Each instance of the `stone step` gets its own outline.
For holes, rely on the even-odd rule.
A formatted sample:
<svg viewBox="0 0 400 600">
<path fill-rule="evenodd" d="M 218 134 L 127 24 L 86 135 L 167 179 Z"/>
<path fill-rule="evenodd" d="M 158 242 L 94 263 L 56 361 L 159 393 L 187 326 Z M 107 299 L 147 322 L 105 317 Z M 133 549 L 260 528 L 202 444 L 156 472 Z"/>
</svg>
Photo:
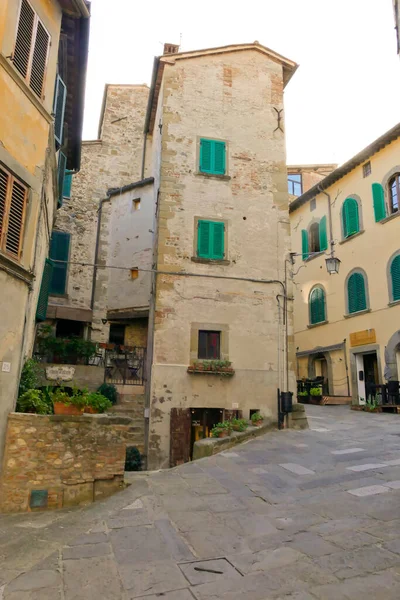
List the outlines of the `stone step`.
<svg viewBox="0 0 400 600">
<path fill-rule="evenodd" d="M 126 385 L 117 385 L 115 386 L 117 390 L 117 391 L 120 396 L 131 395 L 141 395 L 145 393 L 145 389 L 144 386 Z"/>
<path fill-rule="evenodd" d="M 119 405 L 126 404 L 133 404 L 138 405 L 136 404 L 143 405 L 144 407 L 145 401 L 145 396 L 143 395 L 134 396 L 128 395 L 130 396 L 125 396 L 119 397 L 117 404 Z"/>
</svg>

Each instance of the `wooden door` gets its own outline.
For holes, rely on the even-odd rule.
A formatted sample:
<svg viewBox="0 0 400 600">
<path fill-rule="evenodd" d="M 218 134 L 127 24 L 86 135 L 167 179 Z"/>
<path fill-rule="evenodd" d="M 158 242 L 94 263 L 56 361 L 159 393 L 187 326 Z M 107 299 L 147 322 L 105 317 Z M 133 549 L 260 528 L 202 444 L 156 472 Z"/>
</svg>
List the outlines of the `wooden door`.
<svg viewBox="0 0 400 600">
<path fill-rule="evenodd" d="M 184 463 L 190 461 L 191 445 L 191 413 L 190 409 L 172 408 L 170 416 L 170 466 L 173 467 Z"/>
</svg>

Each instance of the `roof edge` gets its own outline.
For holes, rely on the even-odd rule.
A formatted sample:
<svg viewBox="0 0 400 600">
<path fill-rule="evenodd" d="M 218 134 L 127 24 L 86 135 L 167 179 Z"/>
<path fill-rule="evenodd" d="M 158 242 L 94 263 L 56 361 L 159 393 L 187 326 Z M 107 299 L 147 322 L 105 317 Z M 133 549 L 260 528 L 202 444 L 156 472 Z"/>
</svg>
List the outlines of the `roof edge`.
<svg viewBox="0 0 400 600">
<path fill-rule="evenodd" d="M 150 184 L 154 183 L 154 177 L 148 177 L 150 178 L 145 178 L 136 182 L 134 182 L 118 188 L 111 188 L 107 190 L 107 196 L 110 197 L 119 194 L 121 194 L 132 189 L 143 187 Z"/>
</svg>

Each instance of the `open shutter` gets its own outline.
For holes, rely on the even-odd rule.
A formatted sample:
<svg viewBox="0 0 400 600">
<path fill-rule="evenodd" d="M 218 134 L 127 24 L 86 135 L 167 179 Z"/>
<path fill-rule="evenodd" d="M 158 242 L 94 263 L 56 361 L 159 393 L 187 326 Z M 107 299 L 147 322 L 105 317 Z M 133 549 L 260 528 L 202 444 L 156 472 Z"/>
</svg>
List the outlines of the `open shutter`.
<svg viewBox="0 0 400 600">
<path fill-rule="evenodd" d="M 226 151 L 226 146 L 225 142 L 214 141 L 213 144 L 213 173 L 218 174 L 225 174 L 225 167 L 226 161 L 225 157 Z"/>
<path fill-rule="evenodd" d="M 327 220 L 325 215 L 321 220 L 319 226 L 319 231 L 320 251 L 326 251 L 328 247 L 327 232 Z"/>
<path fill-rule="evenodd" d="M 191 424 L 191 412 L 189 408 L 171 408 L 170 417 L 170 466 L 174 467 L 189 461 L 190 460 L 191 446 L 191 433 L 192 429 Z"/>
<path fill-rule="evenodd" d="M 386 217 L 385 201 L 384 194 L 384 190 L 382 185 L 378 183 L 372 183 L 372 190 L 373 202 L 375 221 L 378 222 Z"/>
<path fill-rule="evenodd" d="M 5 227 L 6 207 L 8 192 L 8 187 L 10 182 L 10 178 L 8 174 L 0 168 L 0 248 L 2 245 L 2 243 L 5 232 Z"/>
<path fill-rule="evenodd" d="M 211 258 L 211 235 L 212 237 L 211 228 L 211 221 L 198 221 L 198 257 L 205 258 Z"/>
<path fill-rule="evenodd" d="M 302 230 L 302 258 L 303 260 L 307 260 L 309 256 L 309 251 L 308 253 L 309 248 L 308 239 L 308 234 L 307 230 Z"/>
<path fill-rule="evenodd" d="M 366 302 L 365 281 L 363 275 L 360 273 L 353 273 L 350 277 L 348 281 L 348 305 L 349 313 L 353 313 L 361 311 L 367 308 Z"/>
<path fill-rule="evenodd" d="M 63 142 L 64 117 L 65 111 L 65 107 L 67 92 L 66 86 L 60 76 L 57 75 L 54 100 L 53 110 L 55 117 L 54 127 L 55 131 L 55 138 L 59 145 L 61 146 Z"/>
<path fill-rule="evenodd" d="M 35 17 L 34 11 L 26 0 L 22 0 L 19 18 L 16 40 L 13 55 L 13 63 L 15 67 L 24 78 L 27 77 L 31 52 L 32 41 Z"/>
<path fill-rule="evenodd" d="M 212 251 L 211 258 L 215 260 L 222 260 L 224 257 L 224 237 L 225 227 L 224 223 L 220 222 L 212 222 Z"/>
<path fill-rule="evenodd" d="M 27 188 L 14 179 L 12 182 L 11 197 L 8 217 L 5 248 L 7 252 L 19 259 L 21 257 L 22 249 L 23 230 L 24 230 L 25 215 L 27 196 Z"/>
<path fill-rule="evenodd" d="M 65 294 L 66 288 L 66 281 L 67 277 L 69 252 L 70 240 L 70 234 L 65 232 L 53 231 L 50 248 L 50 257 L 54 262 L 50 288 L 50 293 L 60 295 Z M 67 261 L 65 262 L 55 262 L 57 261 Z"/>
<path fill-rule="evenodd" d="M 63 193 L 62 192 L 63 198 L 71 199 L 71 196 L 72 176 L 73 172 L 71 171 L 66 171 L 64 176 Z"/>
<path fill-rule="evenodd" d="M 36 320 L 41 321 L 45 320 L 47 311 L 48 301 L 53 270 L 53 265 L 52 260 L 46 259 L 43 273 L 40 291 L 38 301 L 36 313 Z"/>
<path fill-rule="evenodd" d="M 200 141 L 200 171 L 202 172 L 211 173 L 212 169 L 212 140 L 202 139 Z"/>
<path fill-rule="evenodd" d="M 393 259 L 390 270 L 391 274 L 392 288 L 392 300 L 395 301 L 400 300 L 400 254 Z"/>
<path fill-rule="evenodd" d="M 30 79 L 30 86 L 37 96 L 41 98 L 43 94 L 44 81 L 47 61 L 48 50 L 50 38 L 47 32 L 40 21 L 38 20 L 33 54 Z"/>
<path fill-rule="evenodd" d="M 67 159 L 65 155 L 61 152 L 59 152 L 58 163 L 58 207 L 62 206 L 63 200 L 63 192 L 64 182 L 66 167 Z"/>
</svg>

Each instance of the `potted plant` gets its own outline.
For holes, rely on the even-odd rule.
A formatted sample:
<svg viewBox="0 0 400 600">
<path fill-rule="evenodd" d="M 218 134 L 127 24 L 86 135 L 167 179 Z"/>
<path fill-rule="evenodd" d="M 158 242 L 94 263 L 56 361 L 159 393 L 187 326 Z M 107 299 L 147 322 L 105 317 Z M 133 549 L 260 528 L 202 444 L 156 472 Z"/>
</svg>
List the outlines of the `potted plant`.
<svg viewBox="0 0 400 600">
<path fill-rule="evenodd" d="M 242 432 L 246 430 L 248 426 L 248 422 L 244 419 L 234 418 L 232 418 L 230 422 L 232 427 L 233 431 Z"/>
<path fill-rule="evenodd" d="M 112 402 L 107 398 L 103 395 L 97 392 L 93 392 L 86 395 L 85 400 L 84 412 L 92 414 L 104 413 L 104 412 L 112 407 Z"/>
<path fill-rule="evenodd" d="M 365 403 L 364 410 L 367 412 L 378 412 L 380 411 L 380 407 L 376 399 L 369 397 L 371 398 L 367 398 Z"/>
<path fill-rule="evenodd" d="M 78 393 L 75 391 L 71 397 L 63 388 L 58 388 L 53 392 L 52 397 L 53 404 L 54 408 L 54 413 L 57 415 L 82 415 L 86 402 L 86 396 L 83 392 Z"/>
<path fill-rule="evenodd" d="M 306 390 L 302 390 L 297 393 L 297 397 L 299 402 L 303 403 L 307 403 L 309 399 L 309 394 Z"/>
<path fill-rule="evenodd" d="M 22 394 L 17 400 L 16 409 L 17 412 L 24 413 L 49 414 L 53 414 L 53 406 L 52 402 L 48 400 L 41 390 L 37 389 L 30 389 Z"/>
<path fill-rule="evenodd" d="M 214 437 L 220 438 L 229 437 L 231 434 L 232 427 L 229 421 L 225 421 L 223 422 L 218 423 L 212 428 L 211 432 L 211 436 Z"/>
<path fill-rule="evenodd" d="M 118 393 L 116 388 L 114 384 L 104 383 L 98 388 L 97 392 L 102 395 L 109 399 L 113 405 L 117 404 L 118 397 Z"/>
<path fill-rule="evenodd" d="M 322 391 L 320 387 L 312 387 L 310 390 L 310 402 L 313 404 L 320 404 L 322 401 Z"/>
<path fill-rule="evenodd" d="M 262 424 L 264 419 L 260 412 L 255 412 L 251 417 L 252 425 L 258 427 L 260 427 Z"/>
</svg>

